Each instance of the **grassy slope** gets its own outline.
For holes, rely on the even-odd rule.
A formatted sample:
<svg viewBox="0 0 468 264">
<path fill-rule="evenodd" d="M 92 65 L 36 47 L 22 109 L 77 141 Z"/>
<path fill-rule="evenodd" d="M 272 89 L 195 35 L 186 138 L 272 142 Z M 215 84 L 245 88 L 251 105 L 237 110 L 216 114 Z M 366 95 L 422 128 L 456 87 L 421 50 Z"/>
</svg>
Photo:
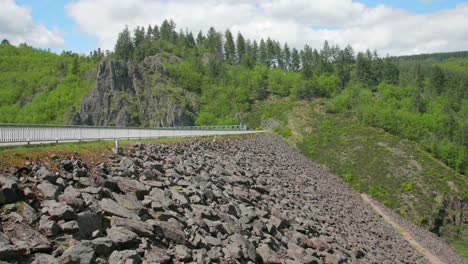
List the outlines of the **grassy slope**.
<svg viewBox="0 0 468 264">
<path fill-rule="evenodd" d="M 456 194 L 461 197 L 468 192 L 466 178 L 459 175 L 426 152 L 413 142 L 401 139 L 379 129 L 364 126 L 351 117 L 344 115 L 328 115 L 323 110 L 323 105 L 327 101 L 317 101 L 313 103 L 301 102 L 292 103 L 285 100 L 273 100 L 255 105 L 251 114 L 247 117 L 247 124 L 253 125 L 269 118 L 275 118 L 277 125 L 275 131 L 313 160 L 344 179 L 356 190 L 369 194 L 416 224 L 422 224 L 434 221 L 438 211 L 437 208 L 445 194 Z M 462 255 L 467 256 L 467 236 L 458 235 L 456 226 L 446 225 L 443 229 L 445 236 Z M 453 211 L 449 211 L 446 219 L 457 214 Z"/>
<path fill-rule="evenodd" d="M 17 47 L 9 45 L 0 45 L 0 123 L 38 123 L 61 124 L 65 122 L 64 115 L 73 106 L 78 107 L 82 97 L 90 91 L 94 82 L 94 76 L 92 72 L 96 67 L 96 63 L 82 58 L 78 58 L 78 66 L 76 74 L 72 73 L 74 57 L 67 55 L 60 55 L 27 47 Z"/>
</svg>

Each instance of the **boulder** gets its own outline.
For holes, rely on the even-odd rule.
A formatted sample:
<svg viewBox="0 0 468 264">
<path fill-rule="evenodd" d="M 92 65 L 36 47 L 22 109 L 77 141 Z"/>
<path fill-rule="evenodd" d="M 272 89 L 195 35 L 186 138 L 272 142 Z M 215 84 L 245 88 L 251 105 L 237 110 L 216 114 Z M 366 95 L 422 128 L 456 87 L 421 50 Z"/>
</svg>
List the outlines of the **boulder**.
<svg viewBox="0 0 468 264">
<path fill-rule="evenodd" d="M 94 250 L 90 247 L 89 247 L 82 245 L 74 245 L 65 250 L 60 258 L 60 263 L 69 264 L 89 264 L 94 263 L 95 255 L 95 254 Z"/>
</svg>

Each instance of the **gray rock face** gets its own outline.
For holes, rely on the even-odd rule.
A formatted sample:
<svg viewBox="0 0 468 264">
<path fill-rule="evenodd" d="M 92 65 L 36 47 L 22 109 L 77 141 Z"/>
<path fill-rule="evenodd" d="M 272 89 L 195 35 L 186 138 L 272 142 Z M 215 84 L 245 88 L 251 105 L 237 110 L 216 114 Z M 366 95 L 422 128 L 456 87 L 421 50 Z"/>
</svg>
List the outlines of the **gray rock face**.
<svg viewBox="0 0 468 264">
<path fill-rule="evenodd" d="M 142 124 L 151 124 L 151 126 L 169 126 L 189 124 L 193 123 L 192 117 L 197 108 L 195 95 L 171 84 L 168 80 L 164 62 L 173 63 L 181 59 L 174 56 L 167 58 L 157 55 L 151 57 L 147 57 L 143 62 L 136 64 L 112 60 L 105 60 L 100 63 L 95 86 L 88 97 L 83 100 L 80 109 L 73 119 L 74 124 L 97 125 L 138 126 Z M 186 98 L 186 100 L 179 100 L 175 98 Z M 138 116 L 131 115 L 137 111 Z"/>
</svg>

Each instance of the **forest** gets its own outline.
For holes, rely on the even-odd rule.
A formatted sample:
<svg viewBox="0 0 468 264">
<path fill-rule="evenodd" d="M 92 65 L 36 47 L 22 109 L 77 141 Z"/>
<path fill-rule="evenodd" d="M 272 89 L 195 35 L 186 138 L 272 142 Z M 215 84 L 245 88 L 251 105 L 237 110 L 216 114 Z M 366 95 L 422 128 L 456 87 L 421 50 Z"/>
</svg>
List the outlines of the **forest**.
<svg viewBox="0 0 468 264">
<path fill-rule="evenodd" d="M 468 174 L 468 52 L 381 58 L 376 51 L 355 52 L 350 45 L 343 48 L 325 42 L 321 51 L 306 45 L 301 49 L 291 48 L 288 44 L 269 39 L 257 41 L 247 39 L 239 31 L 236 35 L 232 31 L 219 32 L 212 28 L 205 34 L 200 31 L 195 35 L 185 30 L 176 31 L 175 22 L 166 20 L 159 26 L 136 27 L 132 34 L 127 27 L 120 33 L 112 56 L 118 59 L 138 61 L 157 53 L 172 53 L 184 59 L 182 63 L 167 65 L 169 73 L 183 88 L 200 94 L 201 108 L 196 120 L 196 124 L 220 124 L 245 122 L 245 117 L 255 103 L 273 97 L 287 98 L 292 101 L 330 98 L 327 108 L 328 113 L 345 112 L 356 117 L 364 124 L 380 128 L 406 139 L 418 142 L 436 157 L 461 173 Z"/>
<path fill-rule="evenodd" d="M 173 54 L 183 59 L 181 63 L 165 65 L 169 75 L 179 86 L 198 95 L 201 107 L 194 123 L 199 125 L 245 123 L 247 114 L 252 110 L 254 105 L 270 98 L 282 98 L 292 101 L 309 101 L 325 97 L 328 101 L 326 109 L 328 113 L 347 113 L 367 125 L 377 127 L 406 139 L 416 141 L 436 157 L 461 173 L 468 174 L 468 52 L 396 57 L 382 57 L 375 51 L 355 52 L 351 46 L 341 47 L 325 42 L 319 51 L 306 45 L 300 50 L 269 38 L 258 41 L 245 38 L 241 32 L 220 32 L 212 27 L 206 32 L 193 33 L 186 30 L 178 30 L 173 20 L 166 20 L 160 25 L 152 25 L 131 30 L 126 27 L 118 36 L 113 52 L 97 50 L 85 56 L 68 52 L 59 55 L 25 46 L 15 47 L 6 43 L 0 46 L 0 122 L 45 123 L 67 123 L 66 113 L 72 107 L 78 107 L 81 98 L 91 90 L 96 64 L 104 57 L 136 62 L 142 61 L 145 57 L 157 54 L 167 55 Z M 27 112 L 42 113 L 31 118 Z M 253 130 L 261 124 L 248 124 Z"/>
</svg>

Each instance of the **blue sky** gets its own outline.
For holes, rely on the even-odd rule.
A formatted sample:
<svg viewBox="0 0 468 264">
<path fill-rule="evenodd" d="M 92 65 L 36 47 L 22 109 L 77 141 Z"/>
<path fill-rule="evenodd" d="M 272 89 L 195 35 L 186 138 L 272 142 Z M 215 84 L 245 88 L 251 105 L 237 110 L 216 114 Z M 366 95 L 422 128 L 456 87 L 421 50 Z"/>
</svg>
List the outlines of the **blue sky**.
<svg viewBox="0 0 468 264">
<path fill-rule="evenodd" d="M 412 36 L 422 35 L 421 40 L 410 41 L 394 39 L 403 26 L 391 21 L 393 16 L 396 20 L 406 19 L 412 22 L 415 27 L 419 23 L 424 25 L 426 20 L 432 21 L 445 11 L 454 12 L 447 18 L 468 16 L 468 1 L 451 0 L 447 1 L 435 0 L 383 0 L 379 1 L 363 0 L 358 1 L 334 0 L 325 1 L 311 0 L 259 0 L 249 7 L 252 1 L 242 0 L 237 1 L 209 0 L 192 1 L 188 0 L 136 0 L 128 5 L 128 1 L 94 0 L 0 0 L 0 4 L 13 5 L 9 17 L 14 15 L 17 9 L 28 7 L 31 22 L 24 24 L 32 28 L 11 30 L 2 28 L 0 23 L 0 35 L 11 36 L 12 42 L 24 41 L 36 46 L 44 48 L 50 47 L 53 51 L 70 50 L 85 53 L 97 48 L 112 49 L 115 38 L 121 28 L 125 25 L 132 27 L 137 25 L 158 24 L 164 18 L 169 17 L 174 18 L 178 26 L 196 31 L 207 29 L 209 25 L 215 25 L 220 31 L 228 28 L 241 31 L 251 38 L 271 37 L 299 47 L 304 44 L 319 47 L 325 38 L 339 45 L 349 43 L 359 49 L 366 47 L 394 54 L 406 54 L 436 51 L 450 51 L 450 49 L 461 49 L 468 41 L 456 35 L 467 33 L 462 30 L 437 40 L 436 32 L 450 32 L 454 26 L 466 22 L 457 20 L 444 22 L 443 29 L 438 25 L 424 33 L 417 31 Z M 50 36 L 50 41 L 45 37 L 35 43 L 35 37 L 27 36 L 28 32 L 42 31 L 41 36 Z M 124 9 L 125 18 L 117 20 L 114 12 L 122 12 Z M 372 39 L 370 41 L 360 41 L 356 36 Z M 231 18 L 223 17 L 223 12 L 227 13 Z M 211 6 L 217 12 L 210 13 Z M 147 10 L 154 9 L 154 15 Z M 43 25 L 40 31 L 36 27 Z M 375 32 L 383 35 L 377 37 Z M 219 15 L 222 21 L 215 17 Z M 434 30 L 434 36 L 429 35 Z M 381 9 L 382 4 L 387 8 Z M 198 7 L 206 5 L 204 9 Z M 183 12 L 186 7 L 188 12 Z M 0 10 L 0 22 L 2 15 Z M 22 32 L 20 36 L 16 32 Z"/>
</svg>

